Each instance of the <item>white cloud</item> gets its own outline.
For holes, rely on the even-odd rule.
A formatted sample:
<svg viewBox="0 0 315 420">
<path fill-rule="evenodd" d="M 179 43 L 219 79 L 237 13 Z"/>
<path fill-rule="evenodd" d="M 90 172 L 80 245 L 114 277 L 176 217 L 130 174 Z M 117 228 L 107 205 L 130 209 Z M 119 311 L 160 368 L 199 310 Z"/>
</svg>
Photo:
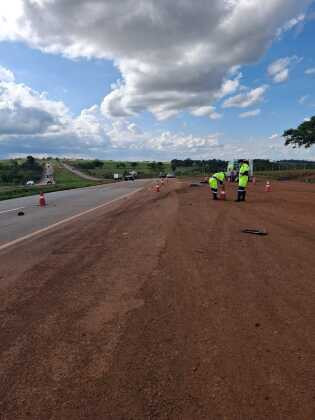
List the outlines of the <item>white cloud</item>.
<svg viewBox="0 0 315 420">
<path fill-rule="evenodd" d="M 52 101 L 48 99 L 45 93 L 39 93 L 22 84 L 18 84 L 12 81 L 0 81 L 0 135 L 21 134 L 38 134 L 48 132 L 55 132 L 67 123 L 68 115 L 68 110 L 62 102 Z M 10 80 L 15 80 L 11 76 Z"/>
<path fill-rule="evenodd" d="M 242 118 L 246 118 L 255 117 L 261 114 L 261 110 L 259 109 L 255 109 L 257 110 L 248 111 L 240 114 L 239 117 Z"/>
<path fill-rule="evenodd" d="M 279 135 L 275 133 L 276 134 L 272 134 L 269 138 L 269 140 L 273 140 L 274 139 L 279 138 Z"/>
<path fill-rule="evenodd" d="M 231 97 L 224 101 L 223 106 L 223 108 L 229 108 L 233 107 L 242 108 L 246 108 L 251 106 L 264 100 L 264 95 L 268 87 L 267 85 L 263 85 L 250 91 L 246 93 L 239 94 L 235 96 Z"/>
<path fill-rule="evenodd" d="M 305 95 L 301 97 L 300 97 L 298 101 L 300 105 L 301 103 L 301 105 L 305 104 L 305 103 L 308 99 L 310 96 L 311 95 Z"/>
<path fill-rule="evenodd" d="M 15 77 L 13 73 L 8 69 L 7 69 L 2 66 L 0 66 L 0 82 L 13 82 L 15 81 Z"/>
<path fill-rule="evenodd" d="M 120 72 L 122 80 L 104 100 L 102 110 L 107 116 L 124 117 L 148 110 L 161 120 L 176 115 L 181 111 L 210 105 L 221 95 L 234 93 L 238 87 L 238 79 L 227 83 L 226 79 L 239 71 L 240 66 L 257 61 L 263 54 L 281 27 L 291 28 L 312 0 L 274 0 L 263 3 L 259 0 L 218 0 L 193 2 L 180 0 L 105 0 L 94 0 L 90 2 L 82 0 L 11 0 L 0 5 L 0 39 L 18 40 L 45 51 L 72 57 L 95 57 L 113 60 Z"/>
<path fill-rule="evenodd" d="M 286 68 L 274 75 L 273 81 L 276 83 L 281 83 L 287 81 L 289 77 L 289 70 Z"/>
<path fill-rule="evenodd" d="M 238 75 L 233 79 L 228 79 L 223 82 L 220 90 L 215 96 L 216 99 L 221 99 L 226 96 L 230 95 L 234 93 L 239 89 L 241 88 L 240 81 L 242 77 L 242 73 L 238 73 Z M 237 65 L 236 67 L 229 70 L 230 75 L 234 75 L 234 72 L 239 68 Z"/>
<path fill-rule="evenodd" d="M 38 92 L 23 84 L 16 84 L 14 74 L 9 70 L 1 67 L 1 74 L 6 76 L 0 80 L 0 142 L 2 150 L 16 149 L 22 151 L 24 147 L 42 153 L 51 148 L 62 150 L 88 148 L 93 146 L 106 145 L 110 141 L 105 131 L 109 125 L 101 113 L 98 106 L 83 110 L 79 116 L 74 118 L 63 102 L 50 100 L 47 94 Z"/>
<path fill-rule="evenodd" d="M 294 57 L 287 57 L 279 59 L 270 64 L 268 68 L 268 73 L 271 78 L 272 78 L 274 83 L 282 83 L 288 80 L 289 76 L 289 72 L 290 68 L 293 64 L 301 61 L 301 59 L 296 56 L 292 56 Z"/>
<path fill-rule="evenodd" d="M 216 108 L 212 106 L 203 106 L 201 107 L 195 108 L 191 110 L 191 114 L 198 117 L 202 117 L 206 116 L 213 120 L 222 118 L 222 114 L 216 112 Z"/>
<path fill-rule="evenodd" d="M 307 75 L 311 75 L 315 74 L 315 68 L 310 68 L 306 70 L 305 73 Z"/>
<path fill-rule="evenodd" d="M 306 16 L 304 15 L 306 14 L 301 14 L 293 18 L 288 21 L 280 28 L 279 29 L 277 33 L 278 37 L 279 37 L 284 33 L 290 30 L 296 26 L 304 22 Z"/>
<path fill-rule="evenodd" d="M 16 155 L 18 150 L 18 155 L 32 154 L 40 156 L 54 155 L 73 156 L 100 156 L 109 155 L 119 157 L 119 153 L 126 153 L 127 157 L 133 154 L 135 158 L 142 158 L 147 156 L 168 158 L 172 156 L 198 156 L 220 147 L 219 140 L 220 134 L 210 134 L 202 136 L 195 136 L 190 134 L 174 133 L 168 131 L 160 132 L 142 131 L 137 124 L 126 119 L 111 120 L 104 117 L 99 106 L 95 105 L 88 109 L 83 109 L 77 117 L 73 117 L 66 106 L 61 102 L 53 101 L 49 99 L 47 94 L 38 92 L 23 84 L 0 81 L 0 134 L 1 156 L 7 156 Z M 202 109 L 195 109 L 196 113 L 216 118 L 215 107 L 206 107 Z M 11 75 L 10 80 L 14 80 L 14 74 L 5 68 L 2 74 Z"/>
</svg>

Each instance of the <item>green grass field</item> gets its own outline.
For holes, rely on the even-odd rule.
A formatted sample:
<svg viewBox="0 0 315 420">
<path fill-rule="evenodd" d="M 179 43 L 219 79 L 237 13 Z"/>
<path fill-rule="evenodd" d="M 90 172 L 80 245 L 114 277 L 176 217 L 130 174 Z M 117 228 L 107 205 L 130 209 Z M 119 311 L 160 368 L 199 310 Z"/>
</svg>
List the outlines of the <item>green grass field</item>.
<svg viewBox="0 0 315 420">
<path fill-rule="evenodd" d="M 117 161 L 101 161 L 102 165 L 103 166 L 91 168 L 85 168 L 81 166 L 87 164 L 92 161 L 80 160 L 66 161 L 70 165 L 77 168 L 86 174 L 100 178 L 109 179 L 113 179 L 113 174 L 116 173 L 122 174 L 125 172 L 136 171 L 139 178 L 145 178 L 154 177 L 158 176 L 161 171 L 166 173 L 171 172 L 171 166 L 169 162 L 160 162 L 163 164 L 152 166 L 152 162 L 147 161 L 139 162 Z"/>
<path fill-rule="evenodd" d="M 100 182 L 88 180 L 83 179 L 64 168 L 57 162 L 52 162 L 52 164 L 54 168 L 54 179 L 56 183 L 57 187 L 62 185 L 73 188 L 79 188 L 92 186 L 100 184 Z"/>
<path fill-rule="evenodd" d="M 100 182 L 85 180 L 81 178 L 61 167 L 59 163 L 53 161 L 51 162 L 54 167 L 54 178 L 56 183 L 55 185 L 39 186 L 25 187 L 27 186 L 8 185 L 0 184 L 0 201 L 8 199 L 21 197 L 26 196 L 37 195 L 41 190 L 45 193 L 64 190 L 77 188 L 81 188 L 88 187 L 101 184 Z"/>
<path fill-rule="evenodd" d="M 276 180 L 296 180 L 308 182 L 314 182 L 315 180 L 315 169 L 306 170 L 302 170 L 298 169 L 300 170 L 289 170 L 271 171 L 267 171 L 255 172 L 255 175 Z"/>
<path fill-rule="evenodd" d="M 74 187 L 62 185 L 50 185 L 48 186 L 36 186 L 30 187 L 20 186 L 16 186 L 4 187 L 0 186 L 0 201 L 10 199 L 21 197 L 34 195 L 38 195 L 41 190 L 45 193 L 73 188 Z"/>
</svg>

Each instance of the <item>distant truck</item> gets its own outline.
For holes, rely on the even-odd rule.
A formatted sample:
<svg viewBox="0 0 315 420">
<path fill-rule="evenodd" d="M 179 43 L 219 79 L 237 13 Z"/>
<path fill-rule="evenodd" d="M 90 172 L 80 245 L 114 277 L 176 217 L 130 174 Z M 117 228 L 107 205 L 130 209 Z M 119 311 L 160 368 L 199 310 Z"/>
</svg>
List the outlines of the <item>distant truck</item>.
<svg viewBox="0 0 315 420">
<path fill-rule="evenodd" d="M 123 178 L 121 174 L 117 173 L 115 173 L 113 174 L 113 178 L 115 181 L 119 181 L 123 179 L 121 178 Z"/>
</svg>

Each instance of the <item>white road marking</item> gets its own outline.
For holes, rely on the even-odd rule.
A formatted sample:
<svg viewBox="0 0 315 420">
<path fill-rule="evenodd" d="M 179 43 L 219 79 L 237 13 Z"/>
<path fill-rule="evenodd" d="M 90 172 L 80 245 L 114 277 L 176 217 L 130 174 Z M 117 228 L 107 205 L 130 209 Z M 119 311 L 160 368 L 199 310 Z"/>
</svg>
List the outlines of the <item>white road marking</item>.
<svg viewBox="0 0 315 420">
<path fill-rule="evenodd" d="M 4 214 L 15 211 L 24 209 L 26 207 L 21 207 L 13 209 L 12 209 L 1 211 L 0 210 L 0 215 L 3 214 Z"/>
<path fill-rule="evenodd" d="M 130 192 L 110 201 L 88 210 L 82 212 L 68 218 L 62 220 L 51 225 L 36 231 L 17 239 L 0 246 L 0 252 L 12 246 L 22 242 L 26 240 L 53 229 L 61 225 L 68 223 L 94 211 L 107 206 L 115 202 L 128 197 L 142 190 L 144 187 L 136 189 L 135 191 Z"/>
</svg>

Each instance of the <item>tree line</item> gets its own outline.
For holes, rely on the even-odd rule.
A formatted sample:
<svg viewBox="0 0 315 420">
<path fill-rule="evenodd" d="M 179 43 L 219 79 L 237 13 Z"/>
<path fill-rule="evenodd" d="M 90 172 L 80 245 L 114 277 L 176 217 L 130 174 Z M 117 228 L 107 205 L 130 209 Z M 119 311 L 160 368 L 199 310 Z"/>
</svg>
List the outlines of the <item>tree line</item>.
<svg viewBox="0 0 315 420">
<path fill-rule="evenodd" d="M 42 165 L 32 156 L 27 156 L 26 160 L 22 162 L 18 160 L 13 159 L 4 162 L 0 162 L 0 182 L 4 184 L 25 184 L 28 180 L 32 180 L 35 182 L 39 181 L 42 177 L 43 169 Z"/>
</svg>

